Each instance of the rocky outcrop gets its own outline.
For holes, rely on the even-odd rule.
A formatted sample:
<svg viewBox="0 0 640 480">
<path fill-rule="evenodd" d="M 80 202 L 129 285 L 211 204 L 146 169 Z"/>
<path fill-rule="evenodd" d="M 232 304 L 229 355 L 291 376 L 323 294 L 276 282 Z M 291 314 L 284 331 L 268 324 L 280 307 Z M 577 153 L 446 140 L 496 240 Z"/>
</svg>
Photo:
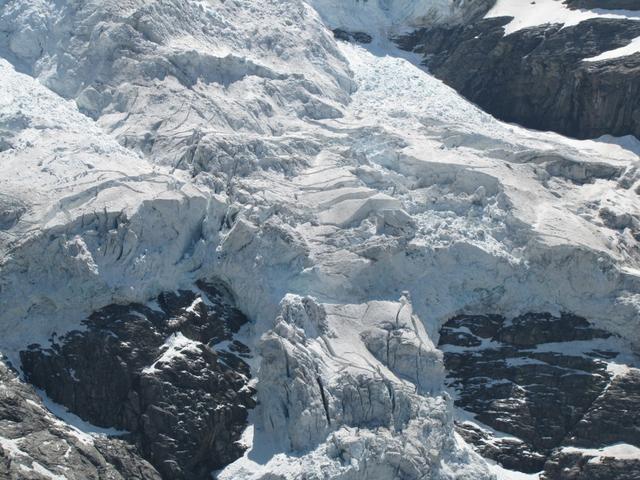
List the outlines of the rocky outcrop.
<svg viewBox="0 0 640 480">
<path fill-rule="evenodd" d="M 142 459 L 136 447 L 118 438 L 94 437 L 83 434 L 54 417 L 46 408 L 32 387 L 18 379 L 16 372 L 0 361 L 0 478 L 11 480 L 44 480 L 54 478 L 64 478 L 70 480 L 160 480 L 160 475 L 148 462 Z"/>
<path fill-rule="evenodd" d="M 630 134 L 640 136 L 640 54 L 593 62 L 583 61 L 607 51 L 623 47 L 640 35 L 640 23 L 635 21 L 597 18 L 564 28 L 558 24 L 548 24 L 516 31 L 505 36 L 503 27 L 510 22 L 510 17 L 489 18 L 465 26 L 439 26 L 419 30 L 398 40 L 400 47 L 423 54 L 430 72 L 490 113 L 503 120 L 542 130 L 551 130 L 579 138 L 592 138 L 607 134 L 622 136 Z"/>
<path fill-rule="evenodd" d="M 593 455 L 578 453 L 568 453 L 560 451 L 554 454 L 545 466 L 545 472 L 540 476 L 541 480 L 635 480 L 640 478 L 640 460 L 629 459 L 621 460 L 611 457 L 600 457 Z"/>
<path fill-rule="evenodd" d="M 555 452 L 546 464 L 543 480 L 601 480 L 614 478 L 623 480 L 640 478 L 640 449 L 634 457 L 621 460 L 613 457 L 607 457 L 606 453 L 599 454 L 598 448 L 604 445 L 614 445 L 618 444 L 640 446 L 640 421 L 638 417 L 638 408 L 640 404 L 640 371 L 635 369 L 614 378 L 609 386 L 595 402 L 573 429 L 567 441 L 572 445 L 578 445 L 580 449 L 561 449 Z"/>
<path fill-rule="evenodd" d="M 617 456 L 606 448 L 620 443 L 633 450 L 640 446 L 640 427 L 636 413 L 640 405 L 640 370 L 625 366 L 619 358 L 623 344 L 619 339 L 593 327 L 584 319 L 568 314 L 556 317 L 546 314 L 528 314 L 509 321 L 499 316 L 460 316 L 449 321 L 441 331 L 440 346 L 445 352 L 445 363 L 450 375 L 450 384 L 458 391 L 457 406 L 473 414 L 474 420 L 459 420 L 456 430 L 484 456 L 499 462 L 506 468 L 529 473 L 544 471 L 544 479 L 628 478 L 624 472 L 637 472 L 637 458 Z M 603 461 L 588 461 L 597 457 Z"/>
<path fill-rule="evenodd" d="M 592 9 L 596 8 L 601 9 L 617 10 L 621 9 L 626 10 L 640 10 L 640 4 L 635 0 L 565 0 L 565 2 L 569 8 L 576 9 Z"/>
<path fill-rule="evenodd" d="M 339 40 L 356 42 L 357 43 L 368 44 L 372 42 L 372 36 L 364 32 L 354 32 L 348 31 L 341 29 L 334 29 L 333 32 L 335 38 Z"/>
<path fill-rule="evenodd" d="M 247 320 L 234 306 L 231 295 L 219 284 L 199 282 L 197 290 L 162 293 L 153 305 L 114 305 L 101 309 L 84 321 L 84 330 L 52 338 L 50 345 L 32 345 L 21 353 L 22 365 L 27 379 L 81 418 L 101 427 L 112 427 L 129 432 L 126 436 L 166 479 L 187 479 L 208 478 L 211 471 L 229 463 L 241 455 L 243 450 L 238 441 L 247 423 L 247 409 L 253 407 L 252 389 L 248 387 L 249 367 L 243 360 L 248 354 L 248 348 L 232 337 Z"/>
</svg>

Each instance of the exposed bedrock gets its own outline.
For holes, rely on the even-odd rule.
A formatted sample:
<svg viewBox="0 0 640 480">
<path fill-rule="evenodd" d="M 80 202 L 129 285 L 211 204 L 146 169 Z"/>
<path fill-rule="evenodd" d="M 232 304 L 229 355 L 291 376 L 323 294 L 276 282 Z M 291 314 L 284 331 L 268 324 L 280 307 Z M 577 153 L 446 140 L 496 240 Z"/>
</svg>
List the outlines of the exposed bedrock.
<svg viewBox="0 0 640 480">
<path fill-rule="evenodd" d="M 160 480 L 160 475 L 147 461 L 143 460 L 135 446 L 117 438 L 93 437 L 81 433 L 54 417 L 46 408 L 39 397 L 31 386 L 18 379 L 17 374 L 0 361 L 0 446 L 0 478 L 10 480 L 42 480 L 54 478 L 64 478 L 70 480 Z M 64 462 L 59 461 L 64 455 Z"/>
<path fill-rule="evenodd" d="M 51 338 L 49 345 L 31 345 L 21 353 L 22 366 L 28 381 L 43 389 L 52 400 L 65 406 L 72 412 L 95 425 L 130 432 L 122 437 L 136 445 L 142 455 L 167 479 L 209 479 L 210 472 L 231 462 L 241 455 L 243 450 L 238 441 L 247 423 L 247 409 L 253 407 L 252 389 L 248 387 L 249 367 L 243 360 L 248 354 L 248 348 L 232 337 L 247 320 L 234 306 L 231 295 L 220 284 L 197 282 L 200 289 L 161 294 L 152 305 L 108 306 L 96 312 L 83 322 L 84 329 Z"/>
<path fill-rule="evenodd" d="M 622 47 L 640 35 L 640 21 L 598 18 L 564 28 L 559 24 L 548 24 L 520 30 L 504 36 L 504 26 L 510 22 L 510 17 L 489 18 L 464 26 L 438 26 L 422 29 L 398 39 L 399 46 L 423 54 L 430 72 L 490 113 L 503 120 L 542 130 L 551 130 L 579 138 L 592 138 L 607 134 L 616 136 L 633 135 L 640 136 L 640 54 L 598 61 L 584 61 L 602 53 Z"/>
<path fill-rule="evenodd" d="M 617 9 L 630 10 L 640 10 L 640 4 L 635 0 L 565 0 L 565 2 L 571 9 L 592 9 L 596 8 L 600 9 L 619 10 Z"/>
<path fill-rule="evenodd" d="M 459 393 L 455 404 L 473 416 L 469 419 L 461 418 L 456 427 L 458 432 L 484 456 L 497 461 L 507 468 L 529 473 L 544 471 L 544 479 L 636 478 L 638 474 L 638 460 L 624 451 L 640 451 L 640 424 L 636 415 L 640 404 L 640 370 L 627 365 L 627 361 L 637 366 L 637 359 L 621 339 L 593 327 L 582 318 L 567 314 L 557 317 L 546 314 L 527 314 L 509 321 L 498 315 L 456 317 L 448 322 L 441 331 L 440 346 L 444 351 L 451 386 Z"/>
<path fill-rule="evenodd" d="M 583 450 L 567 448 L 555 451 L 546 464 L 543 480 L 603 480 L 607 479 L 626 480 L 640 478 L 640 449 L 624 449 L 625 445 L 640 446 L 640 420 L 637 415 L 640 404 L 640 371 L 635 369 L 613 379 L 606 390 L 595 402 L 574 428 L 568 440 L 569 444 L 579 446 Z M 604 445 L 620 445 L 623 449 L 619 452 L 624 458 L 618 458 L 606 450 L 599 450 Z"/>
<path fill-rule="evenodd" d="M 601 457 L 597 455 L 593 455 L 578 453 L 569 453 L 561 452 L 554 455 L 545 466 L 545 471 L 541 476 L 541 480 L 635 480 L 640 478 L 640 460 L 636 459 L 630 459 L 620 460 L 613 457 Z"/>
<path fill-rule="evenodd" d="M 372 36 L 364 32 L 353 32 L 337 28 L 333 30 L 334 37 L 338 40 L 349 41 L 364 44 L 368 44 L 372 42 Z"/>
</svg>

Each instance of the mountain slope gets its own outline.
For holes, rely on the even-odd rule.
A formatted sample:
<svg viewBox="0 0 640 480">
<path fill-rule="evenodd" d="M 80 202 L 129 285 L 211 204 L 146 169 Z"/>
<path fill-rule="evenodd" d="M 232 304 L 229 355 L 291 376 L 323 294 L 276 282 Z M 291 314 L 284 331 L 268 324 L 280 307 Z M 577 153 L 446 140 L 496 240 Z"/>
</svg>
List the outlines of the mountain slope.
<svg viewBox="0 0 640 480">
<path fill-rule="evenodd" d="M 421 28 L 398 38 L 403 48 L 422 53 L 429 70 L 463 95 L 500 119 L 540 130 L 551 130 L 578 138 L 594 138 L 606 135 L 640 135 L 638 92 L 640 85 L 640 16 L 636 10 L 621 10 L 610 2 L 592 3 L 586 8 L 569 8 L 573 5 L 554 0 L 532 2 L 513 0 L 498 0 L 485 16 L 461 25 L 440 24 Z"/>
<path fill-rule="evenodd" d="M 396 7 L 395 24 L 372 24 L 373 43 L 365 46 L 336 41 L 329 30 L 349 25 L 321 23 L 349 17 L 332 2 L 275 1 L 135 2 L 5 2 L 0 8 L 2 91 L 0 113 L 2 279 L 0 285 L 0 350 L 18 369 L 23 359 L 37 356 L 37 365 L 72 366 L 82 335 L 91 335 L 91 312 L 114 309 L 113 323 L 142 315 L 153 324 L 159 296 L 178 290 L 191 291 L 201 278 L 224 284 L 234 305 L 252 321 L 237 334 L 253 357 L 249 362 L 258 405 L 249 415 L 250 426 L 232 455 L 242 456 L 218 473 L 219 478 L 459 478 L 491 478 L 493 469 L 454 432 L 455 409 L 446 385 L 443 355 L 436 347 L 441 326 L 458 313 L 517 315 L 531 311 L 572 312 L 638 346 L 640 303 L 638 156 L 620 146 L 596 141 L 578 141 L 502 123 L 479 109 L 419 67 L 420 58 L 398 50 L 381 34 L 440 9 L 433 21 L 457 22 L 477 14 L 457 2 L 416 3 L 356 5 L 366 19 L 367 8 Z M 166 316 L 167 326 L 155 327 L 153 347 L 159 358 L 174 347 L 176 322 L 194 318 L 193 306 Z M 227 361 L 228 344 L 197 339 L 214 378 L 227 367 L 231 377 L 247 374 Z M 165 400 L 190 368 L 167 362 Z M 139 453 L 167 478 L 182 478 L 146 451 Z M 45 393 L 72 409 L 75 402 L 41 379 Z M 87 421 L 107 417 L 75 406 Z M 203 440 L 204 459 L 221 451 Z M 133 379 L 152 366 L 134 363 Z M 68 368 L 59 371 L 71 385 L 76 375 Z M 131 423 L 122 422 L 134 439 L 140 437 Z M 114 337 L 127 344 L 126 336 L 114 327 Z M 17 455 L 5 441 L 6 456 Z M 136 358 L 126 345 L 117 349 Z M 192 330 L 179 331 L 191 341 Z"/>
</svg>

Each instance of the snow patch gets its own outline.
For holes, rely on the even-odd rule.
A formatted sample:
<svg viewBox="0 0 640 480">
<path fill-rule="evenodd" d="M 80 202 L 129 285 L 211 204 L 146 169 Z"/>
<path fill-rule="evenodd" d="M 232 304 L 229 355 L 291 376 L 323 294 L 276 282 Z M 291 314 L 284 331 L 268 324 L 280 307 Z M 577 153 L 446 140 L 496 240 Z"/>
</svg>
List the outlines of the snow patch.
<svg viewBox="0 0 640 480">
<path fill-rule="evenodd" d="M 561 0 L 538 0 L 534 1 L 528 0 L 498 0 L 492 9 L 487 13 L 485 18 L 506 17 L 514 17 L 505 27 L 505 36 L 519 30 L 546 24 L 561 24 L 565 27 L 576 25 L 586 20 L 597 18 L 630 19 L 635 20 L 640 19 L 640 12 L 627 10 L 609 10 L 595 9 L 591 10 L 581 9 L 571 9 Z"/>
<path fill-rule="evenodd" d="M 181 332 L 177 332 L 168 337 L 160 348 L 162 354 L 156 359 L 152 365 L 145 367 L 142 371 L 143 374 L 153 374 L 158 371 L 157 364 L 169 364 L 176 358 L 182 355 L 182 352 L 186 350 L 198 352 L 200 343 L 187 338 Z"/>
<path fill-rule="evenodd" d="M 539 480 L 541 473 L 528 474 L 511 470 L 506 469 L 497 463 L 487 459 L 490 471 L 496 476 L 496 480 Z"/>
<path fill-rule="evenodd" d="M 572 453 L 577 453 L 585 456 L 594 457 L 589 460 L 590 463 L 600 463 L 605 458 L 613 458 L 619 460 L 636 460 L 640 459 L 640 448 L 636 447 L 636 446 L 623 443 L 619 443 L 597 449 L 566 447 L 562 448 L 562 452 L 571 454 Z"/>
<path fill-rule="evenodd" d="M 633 40 L 627 45 L 622 47 L 604 52 L 596 56 L 584 59 L 583 61 L 588 62 L 595 62 L 614 59 L 631 55 L 640 52 L 640 37 L 638 37 Z"/>
</svg>

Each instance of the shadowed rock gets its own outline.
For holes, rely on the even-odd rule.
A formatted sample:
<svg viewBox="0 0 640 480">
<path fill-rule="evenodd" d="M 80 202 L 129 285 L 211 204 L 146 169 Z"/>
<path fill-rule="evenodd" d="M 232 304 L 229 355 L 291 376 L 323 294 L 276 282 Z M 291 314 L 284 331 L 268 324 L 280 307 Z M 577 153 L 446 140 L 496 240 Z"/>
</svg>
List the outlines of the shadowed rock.
<svg viewBox="0 0 640 480">
<path fill-rule="evenodd" d="M 576 9 L 602 9 L 617 10 L 621 9 L 626 10 L 640 10 L 640 4 L 635 0 L 565 0 L 565 2 L 569 8 Z"/>
<path fill-rule="evenodd" d="M 578 138 L 593 138 L 608 134 L 616 136 L 633 135 L 640 136 L 640 54 L 594 62 L 584 60 L 624 46 L 640 35 L 640 23 L 632 20 L 597 18 L 564 28 L 559 24 L 549 24 L 523 29 L 504 36 L 504 26 L 510 22 L 510 16 L 480 20 L 475 23 L 459 26 L 438 26 L 422 29 L 397 40 L 402 48 L 423 54 L 430 72 L 490 113 L 503 120 L 542 130 L 551 130 Z M 582 0 L 590 5 L 603 2 Z M 576 7 L 583 3 L 572 2 Z"/>
<path fill-rule="evenodd" d="M 637 461 L 605 457 L 598 465 L 587 461 L 595 456 L 562 449 L 566 447 L 598 449 L 618 443 L 640 446 L 640 420 L 636 417 L 640 404 L 640 371 L 633 369 L 614 377 L 607 364 L 618 356 L 620 343 L 606 332 L 592 327 L 585 319 L 567 314 L 557 317 L 547 314 L 526 314 L 509 321 L 499 316 L 460 316 L 452 319 L 442 328 L 439 346 L 445 353 L 445 364 L 449 372 L 449 384 L 458 391 L 456 405 L 473 414 L 478 424 L 471 421 L 456 422 L 456 430 L 482 455 L 497 461 L 506 468 L 531 473 L 545 470 L 545 479 L 636 478 L 620 476 L 625 469 L 635 470 Z M 513 436 L 507 437 L 498 436 L 487 427 Z"/>
<path fill-rule="evenodd" d="M 85 329 L 52 339 L 50 346 L 32 345 L 20 354 L 27 380 L 46 391 L 54 401 L 64 405 L 83 419 L 101 427 L 113 427 L 130 432 L 129 438 L 166 479 L 208 478 L 211 471 L 230 463 L 242 454 L 243 448 L 237 443 L 247 422 L 247 409 L 253 407 L 252 389 L 248 387 L 249 368 L 242 358 L 247 356 L 248 348 L 232 338 L 246 319 L 233 305 L 233 300 L 221 285 L 199 282 L 201 293 L 183 291 L 163 293 L 158 297 L 154 308 L 142 305 L 110 306 L 97 311 L 84 322 Z"/>
<path fill-rule="evenodd" d="M 160 475 L 149 463 L 141 458 L 140 453 L 135 446 L 117 438 L 95 437 L 80 435 L 55 417 L 46 409 L 41 400 L 31 386 L 19 380 L 15 372 L 0 361 L 0 449 L 0 478 L 11 480 L 37 480 L 55 478 L 64 478 L 70 480 L 160 480 Z"/>
</svg>

